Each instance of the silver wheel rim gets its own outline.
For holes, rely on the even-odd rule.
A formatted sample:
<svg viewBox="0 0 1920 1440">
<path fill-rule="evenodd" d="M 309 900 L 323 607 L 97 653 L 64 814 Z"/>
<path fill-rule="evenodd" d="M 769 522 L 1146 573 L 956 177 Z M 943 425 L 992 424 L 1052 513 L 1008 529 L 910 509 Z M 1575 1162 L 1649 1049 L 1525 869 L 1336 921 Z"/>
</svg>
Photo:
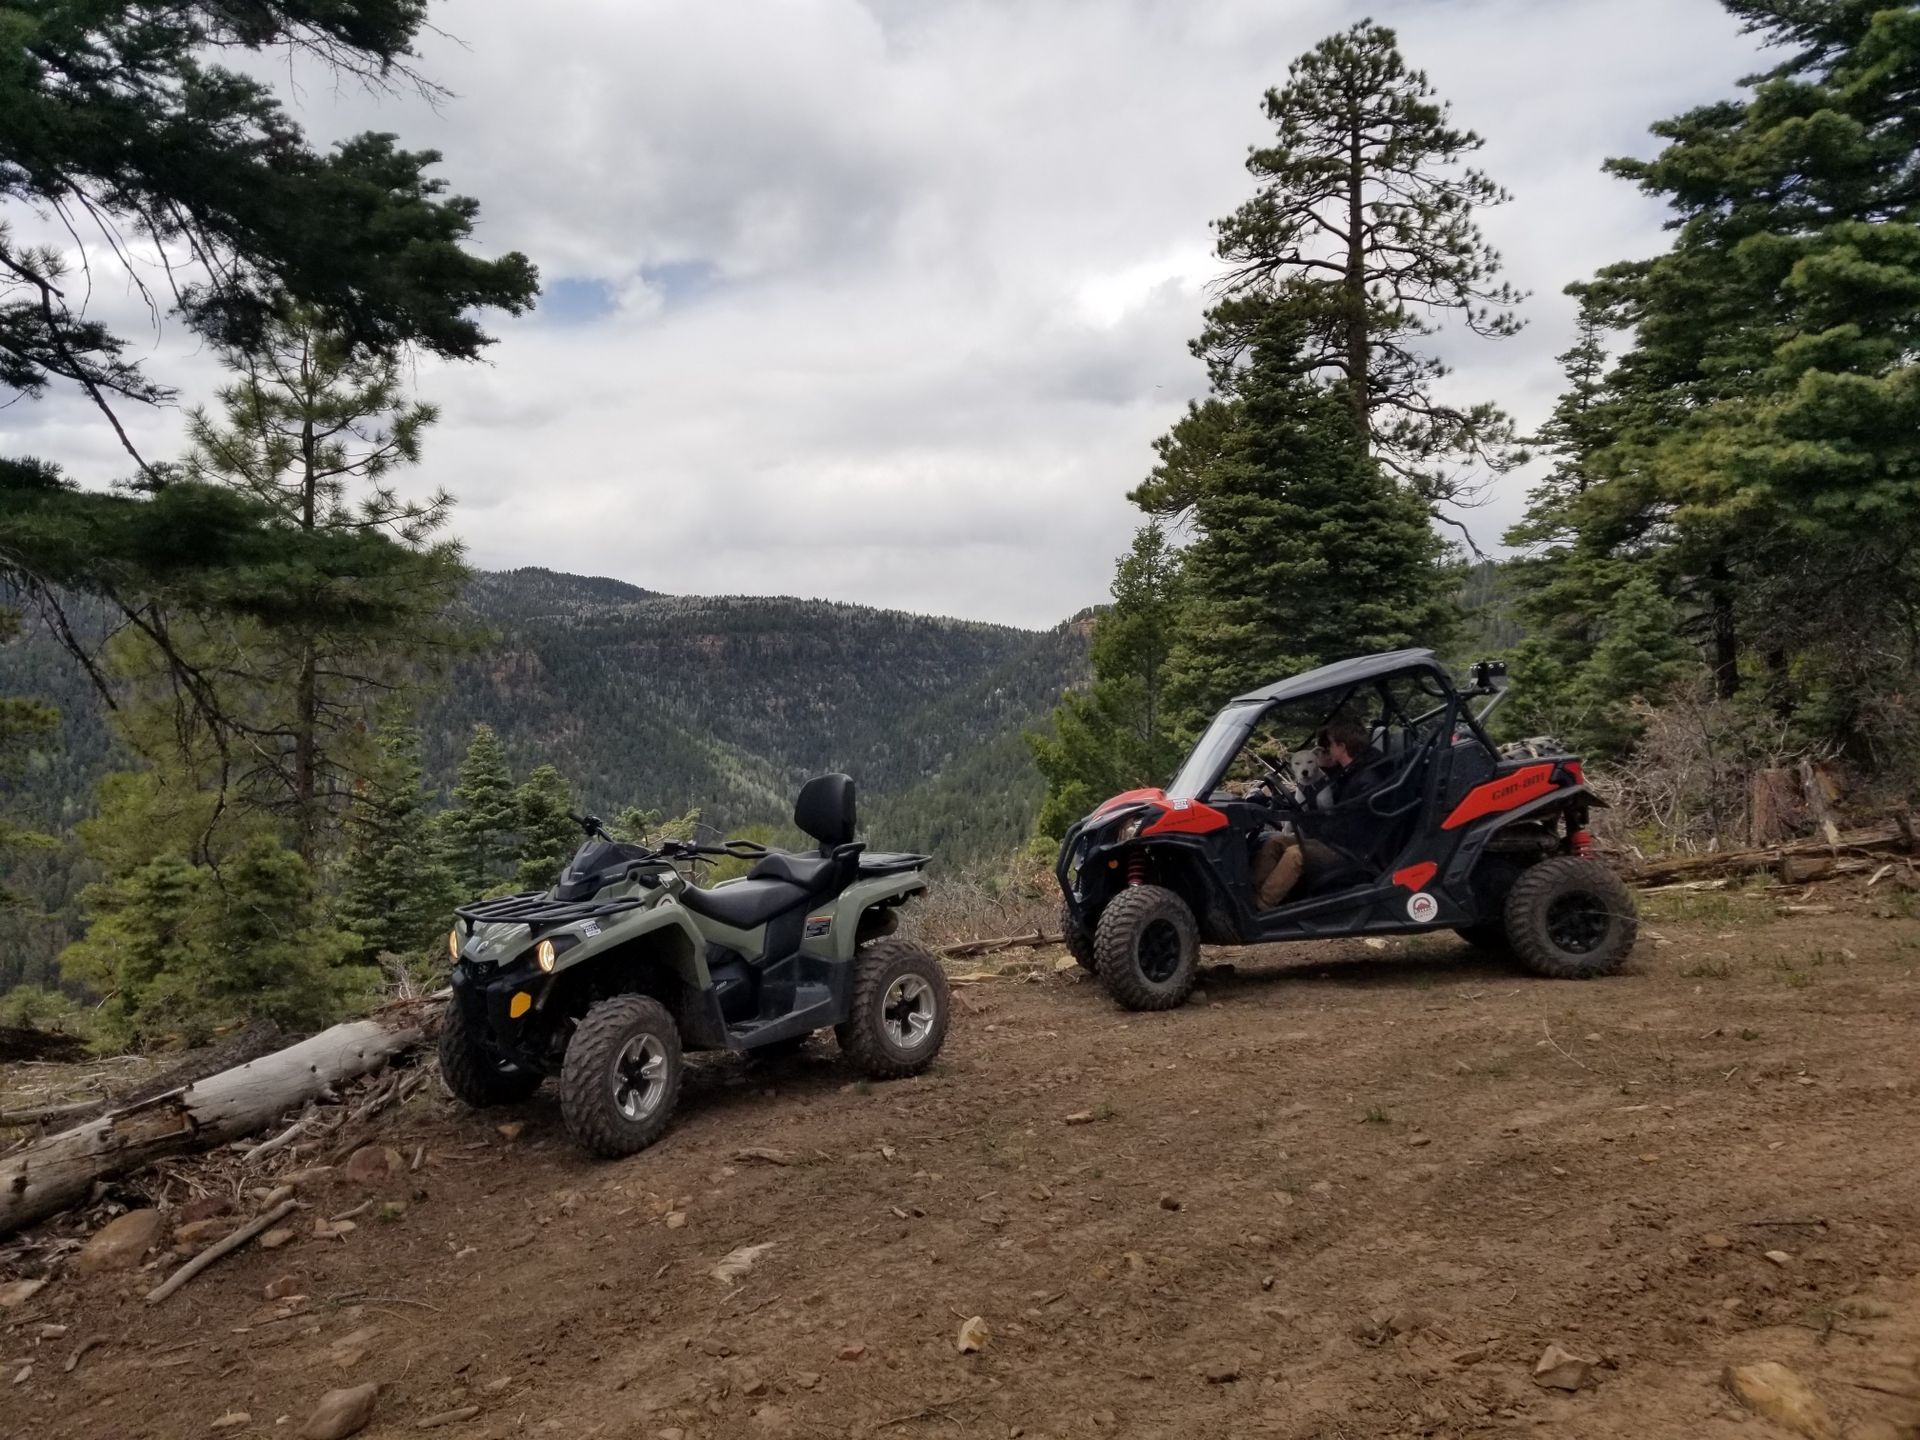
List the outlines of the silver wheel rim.
<svg viewBox="0 0 1920 1440">
<path fill-rule="evenodd" d="M 666 1090 L 667 1055 L 660 1038 L 650 1034 L 641 1034 L 628 1039 L 613 1063 L 612 1082 L 616 1107 L 628 1121 L 641 1121 L 658 1109 Z"/>
<path fill-rule="evenodd" d="M 890 1041 L 901 1050 L 912 1051 L 924 1044 L 932 1032 L 936 1015 L 937 1000 L 932 985 L 920 975 L 908 973 L 899 976 L 889 985 L 882 999 L 881 1011 L 882 1027 Z"/>
</svg>

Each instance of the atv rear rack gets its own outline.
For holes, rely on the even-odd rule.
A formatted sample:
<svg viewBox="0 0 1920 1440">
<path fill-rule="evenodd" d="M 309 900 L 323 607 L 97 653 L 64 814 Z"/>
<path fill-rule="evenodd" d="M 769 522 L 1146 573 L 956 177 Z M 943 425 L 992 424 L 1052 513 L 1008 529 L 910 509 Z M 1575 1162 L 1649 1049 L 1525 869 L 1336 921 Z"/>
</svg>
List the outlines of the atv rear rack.
<svg viewBox="0 0 1920 1440">
<path fill-rule="evenodd" d="M 587 919 L 623 913 L 641 906 L 653 897 L 645 895 L 623 897 L 607 900 L 564 901 L 549 899 L 546 892 L 527 892 L 456 907 L 454 914 L 469 924 L 512 923 L 526 924 L 535 939 L 545 931 Z"/>
</svg>

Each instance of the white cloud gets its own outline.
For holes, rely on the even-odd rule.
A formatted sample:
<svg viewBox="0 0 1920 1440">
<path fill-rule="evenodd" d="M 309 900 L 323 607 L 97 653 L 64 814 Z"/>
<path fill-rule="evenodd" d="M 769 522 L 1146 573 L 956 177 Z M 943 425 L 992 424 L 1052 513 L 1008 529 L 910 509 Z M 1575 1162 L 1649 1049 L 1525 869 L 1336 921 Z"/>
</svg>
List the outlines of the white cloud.
<svg viewBox="0 0 1920 1440">
<path fill-rule="evenodd" d="M 1136 519 L 1123 498 L 1151 462 L 1149 444 L 1203 383 L 1185 348 L 1205 300 L 1210 222 L 1248 194 L 1244 149 L 1263 138 L 1259 99 L 1296 53 L 1367 12 L 1359 4 L 1207 0 L 733 0 L 557 0 L 541 7 L 449 5 L 434 14 L 461 42 L 427 41 L 424 68 L 458 95 L 439 110 L 304 79 L 296 112 L 319 137 L 375 127 L 444 152 L 452 186 L 481 200 L 484 244 L 525 249 L 563 291 L 549 312 L 492 326 L 500 341 L 484 366 L 421 365 L 420 387 L 445 410 L 418 480 L 459 495 L 458 525 L 479 565 L 549 564 L 681 592 L 796 593 L 1042 625 L 1100 598 Z M 1520 339 L 1448 346 L 1459 395 L 1500 400 L 1531 425 L 1551 406 L 1573 310 L 1559 288 L 1606 262 L 1659 247 L 1659 210 L 1597 167 L 1607 154 L 1648 150 L 1647 123 L 1718 95 L 1753 64 L 1750 44 L 1712 0 L 1424 0 L 1372 9 L 1487 143 L 1483 164 L 1516 198 L 1484 219 L 1517 284 L 1534 292 Z M 0 446 L 56 457 L 96 480 L 121 469 L 106 428 L 69 397 L 0 413 Z M 159 345 L 155 371 L 200 399 L 217 377 L 175 323 Z M 1470 521 L 1487 542 L 1523 507 L 1512 483 Z M 141 444 L 170 447 L 178 417 L 140 416 Z M 102 313 L 135 315 L 122 296 L 98 296 Z"/>
</svg>

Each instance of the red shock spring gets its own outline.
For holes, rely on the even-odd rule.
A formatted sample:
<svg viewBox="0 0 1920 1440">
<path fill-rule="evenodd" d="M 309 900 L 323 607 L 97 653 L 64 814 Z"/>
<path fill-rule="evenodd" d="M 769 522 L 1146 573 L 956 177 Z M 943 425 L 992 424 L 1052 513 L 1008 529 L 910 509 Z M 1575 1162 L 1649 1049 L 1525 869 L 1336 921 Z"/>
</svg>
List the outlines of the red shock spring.
<svg viewBox="0 0 1920 1440">
<path fill-rule="evenodd" d="M 1146 857 L 1137 851 L 1128 857 L 1127 883 L 1129 887 L 1136 887 L 1145 884 L 1147 880 L 1147 870 Z"/>
</svg>

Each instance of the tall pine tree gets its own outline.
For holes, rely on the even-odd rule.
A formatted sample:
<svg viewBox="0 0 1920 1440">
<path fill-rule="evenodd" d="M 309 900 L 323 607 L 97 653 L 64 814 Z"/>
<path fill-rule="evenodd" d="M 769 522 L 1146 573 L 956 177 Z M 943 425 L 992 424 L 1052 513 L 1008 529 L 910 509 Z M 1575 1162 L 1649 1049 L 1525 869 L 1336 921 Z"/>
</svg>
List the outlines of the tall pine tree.
<svg viewBox="0 0 1920 1440">
<path fill-rule="evenodd" d="M 311 861 L 322 850 L 354 785 L 374 759 L 363 738 L 372 730 L 372 710 L 415 682 L 418 668 L 449 653 L 456 635 L 443 617 L 466 575 L 456 544 L 439 537 L 453 501 L 443 490 L 423 500 L 403 500 L 392 482 L 396 470 L 419 461 L 421 433 L 436 419 L 433 407 L 408 399 L 395 355 L 359 350 L 309 315 L 270 325 L 257 347 L 225 356 L 240 378 L 220 392 L 221 415 L 192 411 L 187 475 L 193 480 L 233 487 L 264 506 L 275 524 L 307 540 L 321 535 L 349 541 L 346 564 L 288 569 L 280 622 L 211 632 L 200 648 L 231 651 L 219 664 L 220 688 L 257 690 L 254 703 L 230 702 L 229 709 L 252 713 L 243 802 L 262 803 L 288 819 L 297 849 Z"/>
<path fill-rule="evenodd" d="M 1188 725 L 1197 724 L 1227 699 L 1278 677 L 1351 655 L 1442 641 L 1451 617 L 1451 576 L 1441 565 L 1445 547 L 1431 528 L 1425 504 L 1383 472 L 1353 429 L 1343 396 L 1301 377 L 1302 331 L 1289 311 L 1277 307 L 1262 319 L 1237 386 L 1241 419 L 1211 466 L 1194 507 L 1195 539 L 1185 554 L 1185 596 L 1170 664 L 1172 697 Z"/>
<path fill-rule="evenodd" d="M 1214 310 L 1197 348 L 1217 373 L 1240 362 L 1270 306 L 1284 307 L 1301 334 L 1295 372 L 1337 384 L 1358 443 L 1402 483 L 1435 504 L 1468 497 L 1484 479 L 1475 469 L 1498 475 L 1514 461 L 1512 424 L 1490 403 L 1463 407 L 1438 398 L 1434 387 L 1449 371 L 1428 345 L 1434 314 L 1450 314 L 1475 334 L 1504 338 L 1519 328 L 1512 309 L 1522 297 L 1499 279 L 1500 259 L 1478 230 L 1473 214 L 1509 198 L 1491 179 L 1465 162 L 1484 144 L 1473 132 L 1456 127 L 1423 73 L 1406 67 L 1393 30 L 1365 21 L 1323 41 L 1291 64 L 1286 84 L 1266 93 L 1265 110 L 1276 131 L 1273 142 L 1251 150 L 1246 166 L 1261 186 L 1254 197 L 1217 225 L 1218 254 L 1230 267 L 1227 300 Z"/>
</svg>

